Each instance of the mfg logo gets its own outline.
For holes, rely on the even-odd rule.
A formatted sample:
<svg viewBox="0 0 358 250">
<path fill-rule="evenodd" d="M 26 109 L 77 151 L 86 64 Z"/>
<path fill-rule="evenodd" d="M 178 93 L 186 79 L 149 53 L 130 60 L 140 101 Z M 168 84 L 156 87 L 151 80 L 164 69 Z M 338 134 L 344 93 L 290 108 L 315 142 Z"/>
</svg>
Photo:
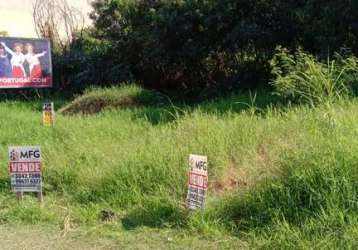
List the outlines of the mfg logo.
<svg viewBox="0 0 358 250">
<path fill-rule="evenodd" d="M 19 147 L 17 148 L 13 148 L 9 150 L 9 157 L 10 161 L 33 160 L 40 160 L 41 156 L 41 153 L 40 148 L 36 147 Z"/>
<path fill-rule="evenodd" d="M 20 154 L 20 159 L 29 159 L 34 158 L 39 159 L 40 157 L 40 151 L 38 150 L 30 150 L 26 151 L 21 151 Z"/>
<path fill-rule="evenodd" d="M 196 163 L 195 161 L 195 166 L 197 169 L 206 171 L 207 169 L 207 162 L 205 161 L 197 161 Z"/>
<path fill-rule="evenodd" d="M 206 156 L 196 155 L 190 155 L 189 158 L 189 166 L 192 172 L 194 170 L 202 171 L 206 172 L 208 169 L 207 157 Z"/>
</svg>

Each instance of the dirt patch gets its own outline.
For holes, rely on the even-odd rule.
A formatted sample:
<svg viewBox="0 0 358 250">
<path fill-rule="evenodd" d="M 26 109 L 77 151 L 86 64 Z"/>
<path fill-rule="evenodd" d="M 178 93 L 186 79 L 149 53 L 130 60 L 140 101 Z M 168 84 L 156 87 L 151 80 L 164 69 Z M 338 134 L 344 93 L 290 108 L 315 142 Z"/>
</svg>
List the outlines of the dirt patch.
<svg viewBox="0 0 358 250">
<path fill-rule="evenodd" d="M 137 104 L 133 98 L 126 97 L 128 98 L 123 98 L 119 100 L 108 100 L 100 98 L 90 98 L 74 102 L 60 111 L 63 115 L 74 115 L 76 114 L 89 115 L 98 113 L 106 109 L 114 108 L 118 108 L 131 107 L 137 106 Z"/>
<path fill-rule="evenodd" d="M 124 85 L 100 88 L 89 88 L 80 96 L 79 96 L 68 105 L 60 110 L 59 113 L 66 115 L 73 115 L 77 114 L 88 115 L 95 114 L 107 109 L 120 108 L 126 108 L 139 106 L 156 107 L 166 104 L 166 100 L 162 94 L 154 90 L 148 90 L 134 84 Z"/>
<path fill-rule="evenodd" d="M 215 193 L 220 194 L 228 192 L 231 192 L 239 190 L 245 190 L 248 188 L 247 175 L 244 170 L 241 169 L 241 170 L 234 167 L 230 167 L 225 171 L 223 175 L 213 182 L 211 188 L 213 189 Z"/>
<path fill-rule="evenodd" d="M 278 177 L 281 173 L 278 161 L 278 156 L 274 152 L 272 146 L 275 142 L 276 146 L 286 148 L 290 146 L 283 140 L 270 141 L 258 144 L 256 148 L 255 152 L 249 153 L 238 164 L 233 158 L 228 166 L 218 178 L 211 184 L 210 188 L 217 194 L 231 193 L 239 191 L 240 192 L 245 192 L 253 189 L 258 184 L 266 180 Z"/>
</svg>

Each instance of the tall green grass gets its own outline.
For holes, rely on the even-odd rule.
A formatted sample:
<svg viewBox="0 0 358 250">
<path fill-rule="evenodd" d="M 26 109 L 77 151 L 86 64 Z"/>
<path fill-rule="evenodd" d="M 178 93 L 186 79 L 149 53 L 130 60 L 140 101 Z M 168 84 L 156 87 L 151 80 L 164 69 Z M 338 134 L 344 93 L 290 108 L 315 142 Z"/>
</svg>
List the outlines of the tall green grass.
<svg viewBox="0 0 358 250">
<path fill-rule="evenodd" d="M 313 106 L 322 103 L 331 103 L 345 98 L 354 94 L 354 89 L 357 84 L 358 70 L 358 59 L 354 56 L 344 57 L 338 54 L 334 55 L 332 58 L 328 58 L 326 62 L 321 62 L 316 58 L 300 49 L 294 53 L 291 53 L 286 49 L 278 47 L 277 52 L 271 61 L 272 73 L 274 78 L 272 83 L 278 92 L 283 95 L 309 104 Z"/>
<path fill-rule="evenodd" d="M 54 129 L 41 127 L 41 103 L 5 102 L 0 104 L 0 195 L 2 202 L 0 210 L 0 221 L 4 223 L 61 223 L 70 210 L 72 222 L 76 225 L 101 225 L 100 211 L 114 211 L 116 220 L 125 230 L 145 226 L 162 228 L 167 227 L 179 228 L 208 237 L 212 235 L 229 234 L 249 242 L 252 247 L 272 248 L 357 248 L 358 223 L 358 174 L 357 161 L 358 143 L 354 140 L 358 135 L 358 104 L 356 100 L 338 102 L 334 105 L 311 108 L 307 106 L 278 106 L 274 103 L 267 103 L 254 111 L 242 103 L 250 99 L 250 94 L 245 93 L 200 104 L 194 107 L 135 107 L 123 109 L 110 109 L 91 116 L 68 116 L 58 115 Z M 44 161 L 45 204 L 40 210 L 29 196 L 22 204 L 16 205 L 15 196 L 10 194 L 9 178 L 7 170 L 7 149 L 8 145 L 41 145 Z M 204 211 L 189 214 L 185 209 L 184 203 L 187 187 L 187 160 L 190 153 L 207 155 L 209 160 L 209 187 L 207 205 Z"/>
</svg>

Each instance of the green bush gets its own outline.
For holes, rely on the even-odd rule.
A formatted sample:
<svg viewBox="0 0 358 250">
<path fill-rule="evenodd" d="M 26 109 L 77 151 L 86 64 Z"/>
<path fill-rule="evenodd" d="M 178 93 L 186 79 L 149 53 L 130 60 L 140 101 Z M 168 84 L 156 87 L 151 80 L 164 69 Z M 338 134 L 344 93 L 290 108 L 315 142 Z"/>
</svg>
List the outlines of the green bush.
<svg viewBox="0 0 358 250">
<path fill-rule="evenodd" d="M 55 84 L 56 89 L 65 90 L 69 92 L 76 93 L 83 91 L 88 85 L 105 86 L 114 83 L 128 81 L 132 79 L 132 76 L 127 66 L 120 62 L 115 61 L 110 55 L 113 53 L 112 48 L 112 44 L 108 41 L 104 39 L 99 39 L 94 36 L 95 30 L 88 28 L 80 33 L 77 38 L 62 51 L 54 51 L 53 55 L 54 75 L 56 86 Z"/>
<path fill-rule="evenodd" d="M 311 53 L 323 55 L 330 51 L 337 51 L 342 47 L 355 49 L 357 40 L 357 31 L 354 19 L 350 18 L 357 6 L 351 1 L 300 1 L 266 0 L 262 1 L 236 0 L 207 1 L 195 0 L 172 1 L 168 0 L 144 1 L 145 0 L 129 1 L 122 0 L 104 1 L 93 1 L 94 10 L 91 17 L 94 21 L 96 32 L 95 37 L 109 41 L 113 50 L 110 56 L 115 63 L 127 65 L 135 78 L 147 86 L 168 91 L 180 89 L 182 94 L 192 92 L 206 95 L 224 90 L 228 90 L 245 85 L 254 86 L 262 82 L 266 83 L 269 76 L 269 67 L 267 63 L 274 53 L 276 46 L 280 44 L 286 47 L 295 48 L 302 46 Z"/>
<path fill-rule="evenodd" d="M 135 78 L 146 86 L 180 94 L 194 94 L 208 95 L 242 86 L 246 82 L 254 86 L 267 77 L 268 73 L 267 61 L 270 57 L 278 41 L 289 44 L 288 38 L 294 36 L 295 29 L 284 24 L 293 22 L 288 20 L 292 17 L 283 14 L 287 4 L 281 1 L 261 1 L 257 2 L 225 0 L 221 1 L 200 1 L 196 0 L 176 1 L 118 1 L 93 1 L 94 11 L 92 15 L 97 32 L 97 36 L 110 41 L 115 52 L 112 56 L 113 61 L 122 62 L 128 65 Z M 277 32 L 275 26 L 283 28 Z M 272 26 L 266 24 L 271 22 Z"/>
<path fill-rule="evenodd" d="M 272 83 L 276 89 L 281 95 L 314 105 L 320 103 L 330 103 L 353 94 L 353 86 L 357 83 L 358 71 L 358 59 L 353 56 L 343 57 L 337 54 L 331 59 L 327 58 L 327 62 L 323 63 L 319 61 L 313 56 L 304 52 L 302 49 L 298 49 L 295 53 L 291 53 L 285 48 L 278 47 L 275 55 L 271 61 L 272 73 L 274 79 Z"/>
</svg>

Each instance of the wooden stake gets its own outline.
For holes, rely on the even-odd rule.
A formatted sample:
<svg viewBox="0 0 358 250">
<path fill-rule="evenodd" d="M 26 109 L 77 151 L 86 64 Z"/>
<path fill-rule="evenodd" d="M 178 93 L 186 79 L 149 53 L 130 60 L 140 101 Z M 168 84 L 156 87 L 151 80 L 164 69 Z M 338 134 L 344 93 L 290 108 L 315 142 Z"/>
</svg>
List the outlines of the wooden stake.
<svg viewBox="0 0 358 250">
<path fill-rule="evenodd" d="M 17 199 L 18 201 L 22 201 L 23 199 L 23 192 L 16 192 Z"/>
<path fill-rule="evenodd" d="M 38 199 L 39 202 L 42 203 L 43 203 L 43 192 L 41 191 L 37 193 Z"/>
</svg>

